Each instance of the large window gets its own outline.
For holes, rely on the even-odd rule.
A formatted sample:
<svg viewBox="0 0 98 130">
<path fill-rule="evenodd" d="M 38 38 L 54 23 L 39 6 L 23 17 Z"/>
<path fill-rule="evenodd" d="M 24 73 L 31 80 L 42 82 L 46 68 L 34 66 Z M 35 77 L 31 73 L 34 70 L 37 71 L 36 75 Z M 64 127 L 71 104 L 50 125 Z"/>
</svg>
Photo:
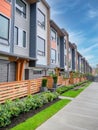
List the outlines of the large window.
<svg viewBox="0 0 98 130">
<path fill-rule="evenodd" d="M 56 40 L 56 34 L 55 30 L 51 29 L 51 40 L 57 41 Z"/>
<path fill-rule="evenodd" d="M 51 50 L 51 63 L 56 63 L 56 50 L 52 49 Z"/>
<path fill-rule="evenodd" d="M 38 25 L 43 29 L 45 29 L 45 16 L 38 8 Z"/>
<path fill-rule="evenodd" d="M 26 18 L 26 4 L 21 0 L 16 0 L 16 11 L 25 18 Z"/>
<path fill-rule="evenodd" d="M 17 27 L 15 27 L 14 36 L 14 43 L 19 46 L 22 47 L 26 47 L 26 32 L 25 31 L 20 29 Z"/>
<path fill-rule="evenodd" d="M 37 45 L 38 55 L 45 56 L 45 40 L 38 36 L 38 40 Z"/>
<path fill-rule="evenodd" d="M 0 38 L 7 40 L 9 40 L 9 19 L 0 14 Z"/>
</svg>

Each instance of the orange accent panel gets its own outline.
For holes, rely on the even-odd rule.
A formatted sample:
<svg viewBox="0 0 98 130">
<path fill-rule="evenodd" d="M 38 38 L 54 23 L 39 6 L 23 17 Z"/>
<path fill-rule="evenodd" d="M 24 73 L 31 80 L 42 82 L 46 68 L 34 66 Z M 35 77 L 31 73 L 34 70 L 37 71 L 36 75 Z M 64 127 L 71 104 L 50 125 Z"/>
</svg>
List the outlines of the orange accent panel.
<svg viewBox="0 0 98 130">
<path fill-rule="evenodd" d="M 56 42 L 55 41 L 51 41 L 51 48 L 56 49 Z"/>
<path fill-rule="evenodd" d="M 5 15 L 9 17 L 10 19 L 11 15 L 11 4 L 7 2 L 4 0 L 0 0 L 0 12 Z"/>
<path fill-rule="evenodd" d="M 20 81 L 20 76 L 21 66 L 21 62 L 17 62 L 17 66 L 16 73 L 16 81 Z"/>
</svg>

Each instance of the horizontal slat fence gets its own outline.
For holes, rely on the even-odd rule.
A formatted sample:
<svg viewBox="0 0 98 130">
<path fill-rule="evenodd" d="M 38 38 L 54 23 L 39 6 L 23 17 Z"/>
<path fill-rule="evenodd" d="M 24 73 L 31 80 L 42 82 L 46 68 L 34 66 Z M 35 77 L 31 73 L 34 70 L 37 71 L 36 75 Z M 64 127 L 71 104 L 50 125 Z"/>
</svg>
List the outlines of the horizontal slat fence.
<svg viewBox="0 0 98 130">
<path fill-rule="evenodd" d="M 27 95 L 36 93 L 40 91 L 41 84 L 42 78 L 40 78 L 38 79 L 28 80 L 24 81 L 20 81 L 16 82 L 18 81 L 13 82 L 3 83 L 0 84 L 0 103 L 2 103 L 9 99 L 13 99 L 12 100 L 23 97 L 27 96 Z"/>
</svg>

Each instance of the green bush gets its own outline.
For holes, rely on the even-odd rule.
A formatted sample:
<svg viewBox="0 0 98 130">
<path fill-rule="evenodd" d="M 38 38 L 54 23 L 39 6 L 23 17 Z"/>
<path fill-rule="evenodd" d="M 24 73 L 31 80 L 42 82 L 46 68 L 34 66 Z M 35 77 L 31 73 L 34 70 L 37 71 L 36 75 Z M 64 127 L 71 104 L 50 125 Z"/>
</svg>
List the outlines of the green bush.
<svg viewBox="0 0 98 130">
<path fill-rule="evenodd" d="M 54 99 L 58 98 L 58 94 L 55 92 L 56 93 L 52 93 L 48 91 L 49 92 L 44 92 L 39 94 L 33 95 L 35 96 L 30 95 L 24 99 L 18 99 L 14 101 L 9 100 L 4 103 L 6 104 L 0 105 L 0 127 L 4 127 L 10 124 L 11 123 L 11 119 L 16 116 L 17 116 L 21 113 L 24 113 L 29 111 L 32 110 L 42 107 L 43 105 L 49 102 L 54 100 Z"/>
<path fill-rule="evenodd" d="M 47 85 L 47 79 L 42 79 L 42 87 L 46 87 Z"/>
</svg>

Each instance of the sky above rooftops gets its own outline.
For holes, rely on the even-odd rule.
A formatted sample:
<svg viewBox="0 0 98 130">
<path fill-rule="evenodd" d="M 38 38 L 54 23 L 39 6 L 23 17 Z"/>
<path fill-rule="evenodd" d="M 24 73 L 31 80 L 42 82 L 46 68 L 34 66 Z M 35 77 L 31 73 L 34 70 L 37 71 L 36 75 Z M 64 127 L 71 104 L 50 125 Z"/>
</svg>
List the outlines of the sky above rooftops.
<svg viewBox="0 0 98 130">
<path fill-rule="evenodd" d="M 80 53 L 87 59 L 89 63 L 92 67 L 96 67 L 96 64 L 98 64 L 98 0 L 46 0 L 50 6 L 51 8 L 51 19 L 55 21 L 57 25 L 61 28 L 65 28 L 69 34 L 69 39 L 72 43 L 76 43 L 77 46 Z"/>
</svg>

